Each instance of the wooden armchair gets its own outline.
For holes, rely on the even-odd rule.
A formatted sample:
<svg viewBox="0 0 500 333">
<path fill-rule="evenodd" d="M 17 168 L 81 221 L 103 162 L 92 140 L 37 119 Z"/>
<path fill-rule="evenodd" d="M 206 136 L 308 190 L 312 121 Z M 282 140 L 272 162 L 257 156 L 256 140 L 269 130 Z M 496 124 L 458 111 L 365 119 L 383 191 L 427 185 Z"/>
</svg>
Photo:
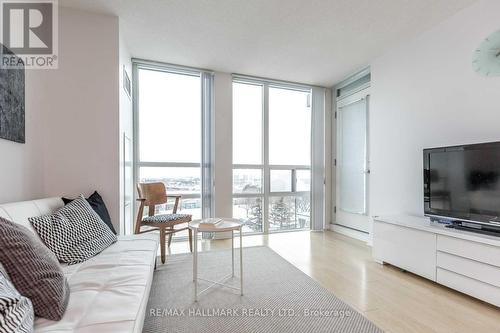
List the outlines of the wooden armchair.
<svg viewBox="0 0 500 333">
<path fill-rule="evenodd" d="M 189 233 L 189 245 L 191 253 L 192 251 L 192 231 L 188 228 L 187 224 L 192 220 L 192 216 L 188 214 L 177 214 L 177 211 L 181 197 L 180 195 L 167 195 L 166 189 L 164 183 L 159 182 L 157 183 L 139 183 L 137 187 L 139 198 L 136 200 L 140 202 L 135 228 L 135 234 L 143 233 L 158 230 L 160 231 L 160 239 L 161 261 L 165 264 L 165 251 L 166 235 L 168 235 L 168 247 L 170 245 L 173 234 L 187 229 Z M 175 198 L 175 202 L 172 214 L 163 214 L 155 215 L 155 206 L 167 203 L 169 198 Z M 148 206 L 148 216 L 144 217 L 144 208 Z M 186 226 L 178 229 L 173 227 L 186 223 Z M 153 227 L 146 230 L 141 231 L 142 226 Z"/>
</svg>

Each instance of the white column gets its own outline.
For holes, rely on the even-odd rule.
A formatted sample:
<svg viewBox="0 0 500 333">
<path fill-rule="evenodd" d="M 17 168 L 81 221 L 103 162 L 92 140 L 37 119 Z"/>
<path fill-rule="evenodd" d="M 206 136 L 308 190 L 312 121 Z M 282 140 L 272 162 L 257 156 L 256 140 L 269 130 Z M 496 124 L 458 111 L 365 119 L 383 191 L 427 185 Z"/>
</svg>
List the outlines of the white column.
<svg viewBox="0 0 500 333">
<path fill-rule="evenodd" d="M 332 89 L 326 89 L 325 104 L 325 182 L 325 229 L 328 229 L 330 224 L 334 221 L 335 217 L 333 213 L 333 208 L 335 204 L 335 180 L 334 176 L 335 172 L 334 161 L 335 137 L 334 118 L 334 106 L 333 93 Z"/>
<path fill-rule="evenodd" d="M 312 223 L 312 230 L 323 230 L 325 227 L 325 146 L 325 95 L 326 89 L 319 87 L 313 87 L 312 92 L 312 163 L 311 167 L 312 173 L 311 217 Z"/>
<path fill-rule="evenodd" d="M 202 107 L 202 140 L 203 144 L 202 157 L 202 206 L 203 218 L 214 217 L 214 151 L 214 134 L 215 130 L 214 121 L 214 97 L 213 93 L 214 85 L 214 77 L 213 73 L 202 72 L 202 94 L 203 98 Z"/>
<path fill-rule="evenodd" d="M 214 181 L 215 185 L 214 189 L 215 209 L 214 216 L 221 217 L 232 217 L 232 75 L 227 73 L 216 72 L 214 81 L 215 111 L 215 128 L 214 177 Z M 230 233 L 216 233 L 216 238 L 227 238 L 231 236 Z"/>
</svg>

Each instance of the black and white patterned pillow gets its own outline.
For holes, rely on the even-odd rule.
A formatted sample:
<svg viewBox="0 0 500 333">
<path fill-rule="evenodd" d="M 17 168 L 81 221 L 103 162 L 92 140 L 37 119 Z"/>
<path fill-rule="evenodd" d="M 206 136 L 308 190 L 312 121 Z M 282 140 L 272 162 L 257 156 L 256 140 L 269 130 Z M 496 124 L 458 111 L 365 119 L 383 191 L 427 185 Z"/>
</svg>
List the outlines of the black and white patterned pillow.
<svg viewBox="0 0 500 333">
<path fill-rule="evenodd" d="M 51 214 L 29 218 L 29 220 L 40 237 L 47 247 L 55 254 L 59 261 L 70 265 L 82 262 L 98 254 L 115 242 L 117 241 L 117 237 L 110 230 L 88 203 L 82 195 L 70 203 Z"/>
<path fill-rule="evenodd" d="M 67 307 L 70 294 L 70 289 L 60 265 L 54 253 L 44 245 L 40 239 L 30 230 L 16 223 L 11 222 L 0 217 L 0 261 L 12 284 L 20 294 L 30 299 L 36 316 L 56 321 L 62 319 Z"/>
<path fill-rule="evenodd" d="M 32 304 L 28 298 L 23 296 L 17 291 L 8 278 L 8 276 L 0 263 L 0 333 L 14 332 L 25 333 L 31 333 L 34 329 L 34 312 Z"/>
</svg>

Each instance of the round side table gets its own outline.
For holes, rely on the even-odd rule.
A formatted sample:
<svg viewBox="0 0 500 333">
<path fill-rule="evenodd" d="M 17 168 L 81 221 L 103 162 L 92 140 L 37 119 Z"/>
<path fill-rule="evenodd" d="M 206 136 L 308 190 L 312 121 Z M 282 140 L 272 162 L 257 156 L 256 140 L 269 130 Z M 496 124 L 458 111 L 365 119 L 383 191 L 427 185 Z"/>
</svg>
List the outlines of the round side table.
<svg viewBox="0 0 500 333">
<path fill-rule="evenodd" d="M 243 295 L 243 257 L 242 234 L 242 224 L 239 220 L 231 218 L 221 218 L 222 221 L 212 226 L 208 226 L 200 225 L 201 220 L 196 220 L 189 223 L 189 227 L 193 232 L 194 245 L 193 248 L 193 270 L 194 292 L 194 297 L 196 303 L 199 296 L 214 286 L 221 286 L 240 291 L 240 294 Z M 198 277 L 198 247 L 197 242 L 198 232 L 209 232 L 213 233 L 222 232 L 231 232 L 231 248 L 232 270 L 231 274 L 218 281 L 210 280 Z M 227 279 L 235 276 L 234 267 L 234 231 L 238 231 L 240 240 L 240 287 L 238 288 L 224 283 Z M 204 281 L 212 284 L 198 293 L 198 281 Z"/>
</svg>

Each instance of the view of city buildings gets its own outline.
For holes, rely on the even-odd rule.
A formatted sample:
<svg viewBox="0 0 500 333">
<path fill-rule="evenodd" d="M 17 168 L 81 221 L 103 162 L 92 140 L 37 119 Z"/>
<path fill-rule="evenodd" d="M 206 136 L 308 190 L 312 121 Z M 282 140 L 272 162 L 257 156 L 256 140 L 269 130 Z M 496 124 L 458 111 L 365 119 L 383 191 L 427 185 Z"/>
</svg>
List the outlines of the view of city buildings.
<svg viewBox="0 0 500 333">
<path fill-rule="evenodd" d="M 260 169 L 252 169 L 241 172 L 237 169 L 233 174 L 233 193 L 255 194 L 256 197 L 233 198 L 233 217 L 238 218 L 245 222 L 244 232 L 263 232 L 263 216 L 262 173 Z M 310 220 L 310 195 L 308 190 L 310 186 L 310 177 L 304 177 L 297 181 L 297 186 L 304 190 L 300 195 L 293 194 L 270 197 L 269 204 L 269 227 L 271 231 L 309 228 Z M 180 194 L 188 197 L 181 200 L 181 204 L 178 213 L 192 214 L 194 219 L 201 218 L 201 199 L 188 196 L 201 194 L 201 178 L 196 176 L 183 176 L 177 175 L 173 177 L 145 177 L 141 177 L 141 182 L 163 182 L 166 186 L 169 194 Z M 291 177 L 286 172 L 272 178 L 270 186 L 276 192 L 290 192 Z M 164 213 L 171 212 L 174 205 L 174 200 L 165 205 L 157 206 L 157 213 Z"/>
</svg>

